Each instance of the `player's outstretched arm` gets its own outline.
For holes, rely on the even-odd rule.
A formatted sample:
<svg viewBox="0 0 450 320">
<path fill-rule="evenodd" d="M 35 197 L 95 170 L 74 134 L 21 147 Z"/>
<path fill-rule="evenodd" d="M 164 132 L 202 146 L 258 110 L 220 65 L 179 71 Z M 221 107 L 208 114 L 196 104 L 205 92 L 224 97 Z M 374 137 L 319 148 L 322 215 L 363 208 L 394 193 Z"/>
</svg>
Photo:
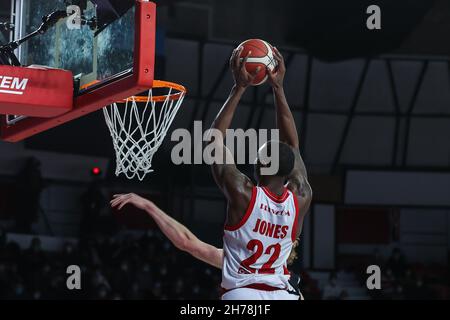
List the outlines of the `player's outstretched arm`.
<svg viewBox="0 0 450 320">
<path fill-rule="evenodd" d="M 234 50 L 230 60 L 230 67 L 235 83 L 228 98 L 221 109 L 213 122 L 211 129 L 216 130 L 221 134 L 219 138 L 213 138 L 211 143 L 218 154 L 216 158 L 224 160 L 220 163 L 216 162 L 212 164 L 212 173 L 217 185 L 221 189 L 228 201 L 231 208 L 236 208 L 236 212 L 242 211 L 241 208 L 246 207 L 250 201 L 252 184 L 251 180 L 239 171 L 236 166 L 232 155 L 224 143 L 226 132 L 230 125 L 239 102 L 246 89 L 251 83 L 259 69 L 256 69 L 254 74 L 251 74 L 246 71 L 245 64 L 252 51 L 241 61 L 240 56 L 243 48 L 241 47 Z M 227 223 L 233 224 L 240 217 L 227 217 Z"/>
<path fill-rule="evenodd" d="M 208 244 L 200 240 L 188 229 L 183 225 L 168 215 L 152 202 L 136 194 L 131 193 L 129 194 L 122 194 L 114 195 L 111 202 L 111 207 L 121 210 L 125 205 L 130 204 L 140 209 L 145 211 L 154 219 L 158 226 L 164 234 L 177 248 L 190 254 L 196 258 L 222 270 L 223 260 L 223 250 Z"/>
<path fill-rule="evenodd" d="M 278 49 L 274 48 L 273 50 L 274 56 L 278 64 L 277 68 L 272 71 L 267 69 L 269 83 L 272 85 L 276 110 L 276 123 L 279 130 L 280 140 L 281 141 L 289 145 L 295 149 L 299 149 L 299 141 L 295 121 L 286 98 L 284 90 L 284 80 L 286 69 L 284 59 Z"/>
<path fill-rule="evenodd" d="M 226 101 L 216 117 L 211 127 L 220 131 L 224 138 L 226 131 L 230 125 L 239 102 L 246 89 L 250 84 L 260 69 L 255 70 L 255 74 L 251 74 L 246 71 L 245 64 L 251 54 L 251 50 L 241 62 L 240 57 L 243 47 L 239 47 L 234 50 L 230 58 L 230 67 L 234 81 L 234 85 L 227 100 Z"/>
<path fill-rule="evenodd" d="M 292 147 L 295 155 L 295 165 L 293 170 L 288 178 L 288 183 L 287 187 L 298 196 L 301 216 L 304 216 L 309 209 L 312 198 L 312 190 L 309 184 L 307 172 L 305 165 L 301 157 L 299 149 L 299 141 L 295 121 L 286 98 L 283 85 L 286 69 L 284 59 L 278 49 L 274 48 L 274 55 L 279 66 L 272 72 L 268 69 L 269 81 L 273 89 L 276 111 L 276 118 L 277 128 L 279 129 L 280 141 L 284 142 Z M 302 227 L 300 222 L 297 237 L 300 233 Z M 304 220 L 300 216 L 300 221 Z"/>
</svg>

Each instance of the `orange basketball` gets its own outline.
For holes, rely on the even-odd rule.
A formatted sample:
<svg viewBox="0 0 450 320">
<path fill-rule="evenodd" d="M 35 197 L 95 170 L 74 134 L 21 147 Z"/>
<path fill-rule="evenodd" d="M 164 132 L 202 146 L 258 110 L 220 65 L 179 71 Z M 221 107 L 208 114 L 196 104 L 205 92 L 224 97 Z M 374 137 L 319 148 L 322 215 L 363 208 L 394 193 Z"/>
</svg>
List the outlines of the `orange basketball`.
<svg viewBox="0 0 450 320">
<path fill-rule="evenodd" d="M 248 55 L 249 51 L 252 51 L 247 61 L 245 66 L 246 70 L 250 73 L 254 73 L 259 65 L 260 69 L 252 83 L 255 86 L 263 84 L 268 78 L 266 67 L 268 67 L 271 71 L 275 69 L 277 65 L 277 62 L 274 58 L 273 49 L 271 45 L 264 40 L 256 39 L 250 39 L 241 43 L 238 47 L 244 47 L 240 55 L 241 61 Z"/>
</svg>

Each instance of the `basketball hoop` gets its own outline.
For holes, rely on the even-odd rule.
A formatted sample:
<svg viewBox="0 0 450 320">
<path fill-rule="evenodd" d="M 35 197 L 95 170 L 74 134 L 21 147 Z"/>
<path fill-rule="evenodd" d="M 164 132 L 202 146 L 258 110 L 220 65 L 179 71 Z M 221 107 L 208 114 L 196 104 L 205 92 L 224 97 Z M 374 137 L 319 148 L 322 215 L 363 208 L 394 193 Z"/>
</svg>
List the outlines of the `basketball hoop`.
<svg viewBox="0 0 450 320">
<path fill-rule="evenodd" d="M 133 96 L 103 108 L 105 119 L 111 135 L 116 156 L 116 176 L 122 173 L 130 180 L 137 176 L 141 182 L 148 173 L 153 172 L 152 165 L 152 158 L 161 145 L 176 114 L 181 105 L 186 94 L 186 90 L 184 86 L 171 82 L 155 80 L 152 89 L 150 89 L 147 96 Z"/>
</svg>

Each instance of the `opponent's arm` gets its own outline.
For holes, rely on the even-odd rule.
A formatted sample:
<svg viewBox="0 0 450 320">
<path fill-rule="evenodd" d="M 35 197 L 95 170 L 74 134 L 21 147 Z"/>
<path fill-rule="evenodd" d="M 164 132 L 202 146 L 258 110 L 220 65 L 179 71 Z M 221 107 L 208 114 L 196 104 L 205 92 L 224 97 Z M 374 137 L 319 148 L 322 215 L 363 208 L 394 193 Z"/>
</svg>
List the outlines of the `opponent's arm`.
<svg viewBox="0 0 450 320">
<path fill-rule="evenodd" d="M 169 216 L 152 202 L 137 195 L 132 193 L 128 194 L 114 195 L 110 205 L 120 210 L 127 204 L 131 204 L 136 207 L 145 211 L 154 219 L 160 229 L 173 244 L 174 246 L 183 251 L 187 252 L 196 258 L 222 270 L 223 260 L 223 250 L 208 244 L 198 239 L 192 232 L 179 222 Z"/>
</svg>

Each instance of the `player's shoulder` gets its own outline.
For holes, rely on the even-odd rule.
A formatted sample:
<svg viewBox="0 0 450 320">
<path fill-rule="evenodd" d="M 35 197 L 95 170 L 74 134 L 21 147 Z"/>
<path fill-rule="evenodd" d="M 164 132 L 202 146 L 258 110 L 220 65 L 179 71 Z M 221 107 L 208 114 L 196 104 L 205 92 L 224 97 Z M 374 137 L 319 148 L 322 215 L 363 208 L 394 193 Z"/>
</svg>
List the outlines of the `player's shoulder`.
<svg viewBox="0 0 450 320">
<path fill-rule="evenodd" d="M 298 208 L 301 214 L 306 212 L 307 211 L 312 200 L 312 189 L 310 185 L 306 179 L 306 183 L 301 184 L 303 183 L 298 184 L 290 183 L 287 185 L 287 189 L 290 190 L 294 198 L 294 199 L 298 206 Z"/>
<path fill-rule="evenodd" d="M 237 186 L 239 189 L 239 191 L 244 193 L 248 195 L 251 195 L 253 191 L 254 188 L 256 188 L 256 186 L 253 182 L 248 176 L 241 172 L 240 173 L 241 175 L 239 181 L 237 181 Z"/>
<path fill-rule="evenodd" d="M 247 207 L 251 200 L 254 196 L 256 192 L 256 188 L 255 185 L 250 178 L 248 178 L 245 174 L 241 174 L 239 178 L 235 180 L 231 183 L 227 185 L 225 192 L 229 202 L 234 208 L 239 210 L 243 210 Z"/>
<path fill-rule="evenodd" d="M 247 177 L 236 189 L 231 197 L 228 197 L 228 202 L 229 206 L 227 212 L 227 220 L 226 225 L 231 226 L 241 225 L 242 221 L 244 221 L 246 216 L 248 217 L 251 213 L 253 209 L 254 204 L 256 200 L 257 189 L 253 182 Z M 234 227 L 229 227 L 229 229 L 234 229 Z"/>
<path fill-rule="evenodd" d="M 288 190 L 289 190 L 296 196 L 300 199 L 309 200 L 312 198 L 312 188 L 308 181 L 306 177 L 302 176 L 300 176 L 296 179 L 291 179 L 286 186 Z"/>
</svg>

